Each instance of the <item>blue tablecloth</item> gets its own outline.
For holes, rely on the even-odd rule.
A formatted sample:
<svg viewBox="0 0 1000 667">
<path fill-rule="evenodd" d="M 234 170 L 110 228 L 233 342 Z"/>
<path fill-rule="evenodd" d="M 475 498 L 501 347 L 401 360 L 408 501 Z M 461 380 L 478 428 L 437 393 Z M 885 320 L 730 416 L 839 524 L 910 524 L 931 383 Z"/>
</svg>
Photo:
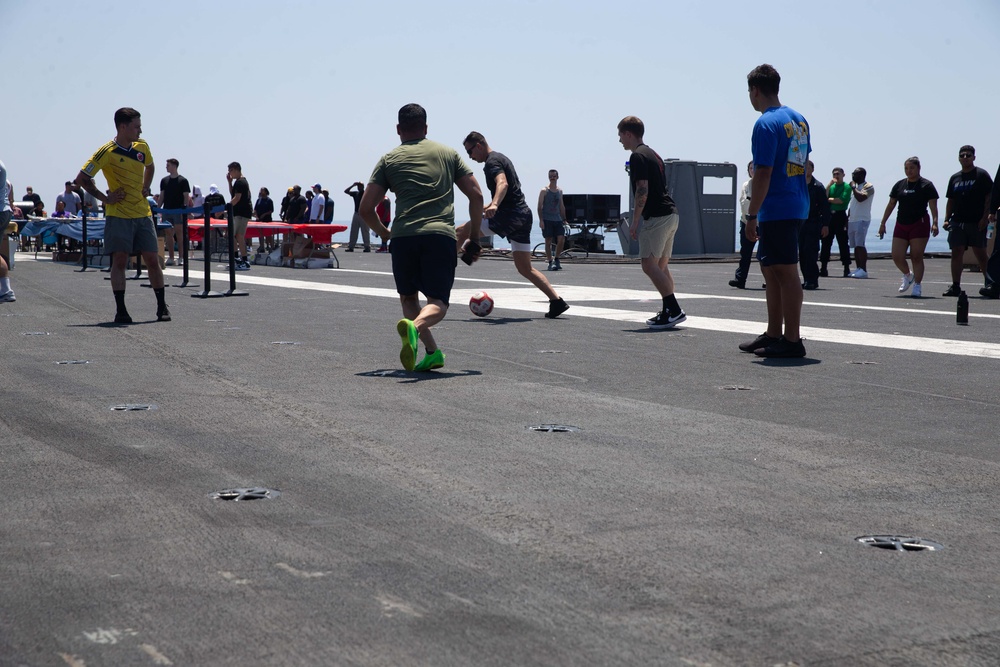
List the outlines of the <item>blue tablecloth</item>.
<svg viewBox="0 0 1000 667">
<path fill-rule="evenodd" d="M 26 224 L 20 233 L 23 236 L 40 236 L 50 232 L 82 242 L 82 220 L 69 218 L 46 218 L 44 219 L 33 219 Z M 104 236 L 105 218 L 87 218 L 87 240 L 103 240 Z M 161 221 L 157 223 L 157 227 L 167 229 L 172 227 L 171 223 Z"/>
</svg>

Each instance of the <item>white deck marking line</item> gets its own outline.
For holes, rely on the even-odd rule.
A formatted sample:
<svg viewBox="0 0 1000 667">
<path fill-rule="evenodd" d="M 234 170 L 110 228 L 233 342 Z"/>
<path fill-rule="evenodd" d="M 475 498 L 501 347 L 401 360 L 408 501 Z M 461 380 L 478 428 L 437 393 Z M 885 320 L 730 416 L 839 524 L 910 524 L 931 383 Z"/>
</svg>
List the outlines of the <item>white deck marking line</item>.
<svg viewBox="0 0 1000 667">
<path fill-rule="evenodd" d="M 801 332 L 803 337 L 812 341 L 909 351 L 1000 359 L 1000 344 L 975 341 L 964 341 L 827 328 L 802 327 Z M 653 313 L 632 310 L 585 306 L 573 301 L 573 295 L 578 290 L 601 294 L 601 301 L 625 300 L 622 296 L 640 294 L 648 298 L 648 292 L 602 288 L 563 287 L 561 291 L 568 296 L 571 307 L 566 316 L 578 316 L 645 325 L 645 321 Z M 249 284 L 365 296 L 388 297 L 398 301 L 398 294 L 392 289 L 309 282 L 298 280 L 242 275 L 240 281 Z M 527 286 L 522 288 L 495 290 L 493 296 L 501 308 L 537 313 L 547 313 L 548 303 L 535 287 Z M 767 327 L 764 322 L 705 317 L 689 315 L 682 328 L 752 335 L 757 335 Z M 452 291 L 452 304 L 460 304 L 479 290 L 458 289 Z M 680 301 L 689 296 L 678 294 Z M 166 270 L 175 275 L 177 270 Z"/>
</svg>

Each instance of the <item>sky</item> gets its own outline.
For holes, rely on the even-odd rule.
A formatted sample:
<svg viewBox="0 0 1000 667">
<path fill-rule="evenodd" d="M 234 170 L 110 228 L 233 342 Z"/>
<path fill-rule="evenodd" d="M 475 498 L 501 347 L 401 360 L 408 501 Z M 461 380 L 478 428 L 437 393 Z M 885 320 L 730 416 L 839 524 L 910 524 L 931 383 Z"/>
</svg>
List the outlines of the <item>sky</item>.
<svg viewBox="0 0 1000 667">
<path fill-rule="evenodd" d="M 963 143 L 977 147 L 977 164 L 994 176 L 1000 161 L 1000 88 L 995 81 L 1000 5 L 996 0 L 860 0 L 845 3 L 639 0 L 630 3 L 552 0 L 381 2 L 178 0 L 163 2 L 0 0 L 0 59 L 5 87 L 0 150 L 18 199 L 31 184 L 49 206 L 95 150 L 114 136 L 113 113 L 122 106 L 138 108 L 159 178 L 166 174 L 165 159 L 174 156 L 191 184 L 224 186 L 227 163 L 239 161 L 254 193 L 263 185 L 279 197 L 289 185 L 322 183 L 335 199 L 337 220 L 349 220 L 354 204 L 342 191 L 356 180 L 367 181 L 378 158 L 399 143 L 394 129 L 399 106 L 416 101 L 428 111 L 429 137 L 460 150 L 466 133 L 474 129 L 513 161 L 532 208 L 551 168 L 559 169 L 564 193 L 629 194 L 624 151 L 617 140 L 616 122 L 628 114 L 646 122 L 645 142 L 667 158 L 738 164 L 741 182 L 750 156 L 750 133 L 757 116 L 747 98 L 746 74 L 758 64 L 771 63 L 782 76 L 780 100 L 803 114 L 810 123 L 817 176 L 828 181 L 832 168 L 864 166 L 877 191 L 873 211 L 881 215 L 891 185 L 903 177 L 903 160 L 915 154 L 943 197 Z M 469 163 L 482 181 L 481 165 Z"/>
</svg>

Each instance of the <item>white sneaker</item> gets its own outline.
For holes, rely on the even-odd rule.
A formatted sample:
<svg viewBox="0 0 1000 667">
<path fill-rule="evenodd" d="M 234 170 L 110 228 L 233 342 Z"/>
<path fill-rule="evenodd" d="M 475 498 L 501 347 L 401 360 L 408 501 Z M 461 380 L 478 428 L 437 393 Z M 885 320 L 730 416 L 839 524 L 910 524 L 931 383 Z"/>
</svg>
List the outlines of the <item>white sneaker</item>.
<svg viewBox="0 0 1000 667">
<path fill-rule="evenodd" d="M 922 298 L 922 289 L 921 284 L 914 283 L 912 287 L 912 297 L 917 298 Z"/>
<path fill-rule="evenodd" d="M 868 278 L 868 273 L 863 269 L 857 269 L 852 273 L 852 277 L 860 279 Z"/>
<path fill-rule="evenodd" d="M 8 290 L 8 291 L 0 295 L 0 302 L 15 302 L 16 300 L 15 294 L 13 290 Z"/>
<path fill-rule="evenodd" d="M 912 274 L 906 274 L 902 279 L 902 281 L 898 289 L 898 293 L 904 293 L 909 290 L 914 281 Z"/>
<path fill-rule="evenodd" d="M 165 262 L 165 266 L 174 266 L 175 262 L 174 259 L 167 259 Z"/>
</svg>

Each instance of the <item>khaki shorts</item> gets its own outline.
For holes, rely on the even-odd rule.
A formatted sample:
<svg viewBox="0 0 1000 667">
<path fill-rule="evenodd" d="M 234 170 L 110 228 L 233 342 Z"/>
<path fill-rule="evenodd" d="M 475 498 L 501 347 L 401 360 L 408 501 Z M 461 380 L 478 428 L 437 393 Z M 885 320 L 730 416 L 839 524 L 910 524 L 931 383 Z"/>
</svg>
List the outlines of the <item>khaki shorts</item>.
<svg viewBox="0 0 1000 667">
<path fill-rule="evenodd" d="M 671 258 L 674 239 L 679 223 L 679 215 L 675 213 L 666 216 L 654 217 L 644 220 L 638 234 L 639 246 L 639 257 Z"/>
<path fill-rule="evenodd" d="M 130 255 L 143 252 L 156 253 L 158 249 L 157 235 L 151 217 L 137 218 L 132 219 L 108 216 L 105 223 L 104 240 L 104 249 L 106 253 L 124 252 Z"/>
<path fill-rule="evenodd" d="M 236 236 L 245 235 L 250 218 L 248 217 L 234 216 L 233 220 L 234 234 Z"/>
</svg>

